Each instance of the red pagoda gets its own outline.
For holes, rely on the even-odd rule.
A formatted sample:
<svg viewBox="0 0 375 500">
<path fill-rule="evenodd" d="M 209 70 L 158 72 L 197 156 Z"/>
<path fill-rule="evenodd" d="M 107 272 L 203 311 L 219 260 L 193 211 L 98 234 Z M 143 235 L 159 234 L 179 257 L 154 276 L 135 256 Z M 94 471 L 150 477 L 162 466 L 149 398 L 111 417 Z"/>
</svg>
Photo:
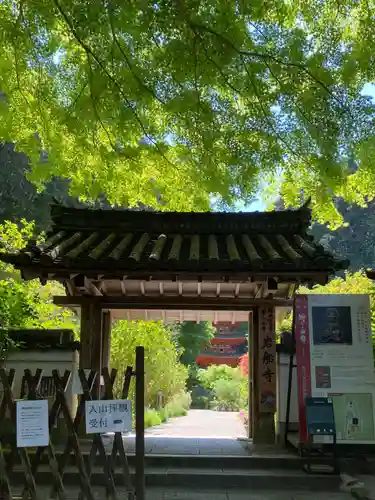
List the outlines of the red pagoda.
<svg viewBox="0 0 375 500">
<path fill-rule="evenodd" d="M 248 331 L 248 323 L 216 323 L 213 325 L 216 329 L 216 333 L 209 346 L 200 353 L 196 360 L 197 364 L 202 367 L 204 367 L 215 364 L 225 364 L 233 367 L 238 366 L 240 358 L 247 352 L 248 343 L 247 339 Z"/>
</svg>

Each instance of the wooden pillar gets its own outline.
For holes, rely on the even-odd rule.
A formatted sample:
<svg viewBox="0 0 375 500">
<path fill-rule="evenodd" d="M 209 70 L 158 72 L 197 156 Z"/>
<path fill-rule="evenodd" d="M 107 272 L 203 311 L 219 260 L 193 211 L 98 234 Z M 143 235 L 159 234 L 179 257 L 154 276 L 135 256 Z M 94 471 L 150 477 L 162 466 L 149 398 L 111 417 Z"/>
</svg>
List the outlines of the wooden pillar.
<svg viewBox="0 0 375 500">
<path fill-rule="evenodd" d="M 135 487 L 137 500 L 145 500 L 145 451 L 144 428 L 145 395 L 144 350 L 144 346 L 136 346 L 136 361 L 135 365 L 136 379 L 136 392 L 135 397 L 136 423 L 136 470 Z"/>
<path fill-rule="evenodd" d="M 253 309 L 251 356 L 252 360 L 251 367 L 252 389 L 252 435 L 254 444 L 275 444 L 275 423 L 276 401 L 276 346 L 275 323 L 275 312 L 273 307 L 258 307 Z"/>
<path fill-rule="evenodd" d="M 253 312 L 249 313 L 248 330 L 248 430 L 248 438 L 252 438 L 253 434 L 253 376 L 253 372 L 252 368 L 253 364 L 252 359 L 253 355 L 254 343 L 253 334 L 254 330 L 253 325 Z"/>
<path fill-rule="evenodd" d="M 110 311 L 104 311 L 102 319 L 102 367 L 105 367 L 109 369 L 110 365 L 110 354 L 111 332 L 111 315 Z"/>
<path fill-rule="evenodd" d="M 81 345 L 80 354 L 80 368 L 101 371 L 102 363 L 102 313 L 101 308 L 94 305 L 89 303 L 81 305 L 81 324 L 80 341 Z"/>
<path fill-rule="evenodd" d="M 91 369 L 91 307 L 88 303 L 81 306 L 80 339 L 80 347 L 79 368 L 87 369 Z"/>
<path fill-rule="evenodd" d="M 81 306 L 81 332 L 80 339 L 81 343 L 79 368 L 90 369 L 95 371 L 101 375 L 102 367 L 102 312 L 101 308 L 96 306 L 89 301 Z M 99 396 L 100 382 L 100 376 L 97 377 L 96 392 Z M 93 395 L 95 395 L 95 390 Z"/>
<path fill-rule="evenodd" d="M 102 367 L 102 312 L 101 308 L 94 305 L 88 301 L 81 306 L 80 356 L 79 361 L 79 368 L 92 370 L 96 371 L 99 375 L 96 379 L 96 383 L 93 389 L 92 396 L 95 399 L 100 397 L 100 378 Z M 83 417 L 78 432 L 80 436 L 85 436 L 85 420 Z"/>
</svg>

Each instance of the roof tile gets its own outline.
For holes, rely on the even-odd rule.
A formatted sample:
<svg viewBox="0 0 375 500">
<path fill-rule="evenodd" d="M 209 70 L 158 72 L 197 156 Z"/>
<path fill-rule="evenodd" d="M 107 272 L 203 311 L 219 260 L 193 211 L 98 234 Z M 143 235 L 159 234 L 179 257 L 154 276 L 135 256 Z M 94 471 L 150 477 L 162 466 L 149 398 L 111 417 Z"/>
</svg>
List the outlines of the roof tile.
<svg viewBox="0 0 375 500">
<path fill-rule="evenodd" d="M 278 272 L 284 270 L 298 273 L 302 270 L 331 272 L 344 267 L 346 263 L 337 260 L 321 246 L 312 241 L 307 233 L 310 217 L 305 208 L 295 211 L 241 214 L 156 213 L 148 212 L 107 211 L 57 208 L 52 209 L 54 227 L 44 243 L 37 245 L 31 242 L 25 250 L 16 255 L 2 254 L 0 258 L 13 263 L 20 268 L 32 267 L 40 270 L 48 267 L 49 272 L 72 270 L 82 272 L 94 269 L 117 276 L 130 270 L 149 272 L 170 270 L 174 272 L 233 271 L 255 272 L 261 270 Z"/>
</svg>

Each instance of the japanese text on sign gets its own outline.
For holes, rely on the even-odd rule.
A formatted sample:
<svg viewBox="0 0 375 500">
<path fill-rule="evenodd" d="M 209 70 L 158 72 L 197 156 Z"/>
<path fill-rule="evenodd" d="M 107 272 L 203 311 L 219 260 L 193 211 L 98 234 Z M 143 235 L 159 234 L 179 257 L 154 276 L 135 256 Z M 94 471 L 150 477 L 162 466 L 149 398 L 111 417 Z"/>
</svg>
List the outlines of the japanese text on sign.
<svg viewBox="0 0 375 500">
<path fill-rule="evenodd" d="M 259 308 L 259 370 L 260 392 L 260 412 L 274 412 L 276 408 L 276 355 L 275 332 L 275 320 L 273 308 Z"/>
<path fill-rule="evenodd" d="M 100 400 L 98 401 L 86 401 L 86 433 L 126 432 L 132 431 L 132 423 L 131 400 Z"/>
<path fill-rule="evenodd" d="M 17 401 L 16 405 L 17 427 L 17 447 L 25 447 L 48 446 L 49 442 L 48 404 L 48 400 L 26 400 L 22 401 Z"/>
</svg>

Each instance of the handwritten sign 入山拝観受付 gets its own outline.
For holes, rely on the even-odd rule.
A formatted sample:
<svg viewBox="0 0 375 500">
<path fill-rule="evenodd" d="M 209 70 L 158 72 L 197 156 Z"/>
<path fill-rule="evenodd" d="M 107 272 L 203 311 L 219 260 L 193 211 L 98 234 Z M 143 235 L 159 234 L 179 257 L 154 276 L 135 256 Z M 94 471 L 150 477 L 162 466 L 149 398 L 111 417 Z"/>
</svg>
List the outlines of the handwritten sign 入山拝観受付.
<svg viewBox="0 0 375 500">
<path fill-rule="evenodd" d="M 126 432 L 130 432 L 132 429 L 132 421 L 131 400 L 96 400 L 94 401 L 86 401 L 85 411 L 86 423 L 86 433 Z"/>
</svg>

